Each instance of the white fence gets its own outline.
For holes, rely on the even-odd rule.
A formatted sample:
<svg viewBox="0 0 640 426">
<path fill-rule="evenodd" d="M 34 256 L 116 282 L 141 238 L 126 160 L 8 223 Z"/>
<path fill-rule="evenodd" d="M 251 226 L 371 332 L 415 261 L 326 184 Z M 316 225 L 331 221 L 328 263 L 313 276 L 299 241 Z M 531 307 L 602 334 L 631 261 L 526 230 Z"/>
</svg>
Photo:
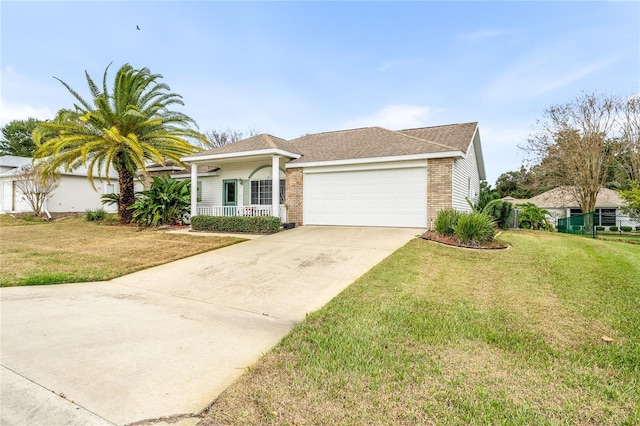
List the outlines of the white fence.
<svg viewBox="0 0 640 426">
<path fill-rule="evenodd" d="M 253 205 L 251 206 L 198 206 L 197 211 L 198 215 L 217 216 L 273 216 L 272 211 L 272 205 Z M 280 205 L 278 217 L 284 222 L 286 219 L 286 210 L 284 205 Z"/>
</svg>

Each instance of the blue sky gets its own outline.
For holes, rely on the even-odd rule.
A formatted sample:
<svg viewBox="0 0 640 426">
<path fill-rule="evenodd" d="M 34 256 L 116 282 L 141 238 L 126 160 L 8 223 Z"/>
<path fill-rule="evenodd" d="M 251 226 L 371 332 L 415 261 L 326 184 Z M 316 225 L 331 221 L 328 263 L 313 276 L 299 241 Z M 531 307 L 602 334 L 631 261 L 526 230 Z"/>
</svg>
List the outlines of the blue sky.
<svg viewBox="0 0 640 426">
<path fill-rule="evenodd" d="M 584 91 L 621 95 L 640 94 L 640 2 L 152 2 L 22 2 L 1 1 L 1 62 L 0 124 L 32 116 L 41 119 L 51 118 L 58 109 L 71 107 L 74 99 L 52 76 L 59 77 L 82 94 L 88 94 L 84 71 L 100 82 L 106 65 L 113 62 L 110 76 L 125 62 L 161 74 L 174 92 L 181 94 L 186 105 L 181 110 L 195 119 L 202 131 L 231 128 L 246 132 L 252 129 L 289 139 L 308 133 L 377 125 L 394 129 L 479 121 L 488 182 L 492 184 L 501 173 L 518 168 L 527 155 L 516 147 L 524 142 L 547 107 L 567 101 Z"/>
</svg>

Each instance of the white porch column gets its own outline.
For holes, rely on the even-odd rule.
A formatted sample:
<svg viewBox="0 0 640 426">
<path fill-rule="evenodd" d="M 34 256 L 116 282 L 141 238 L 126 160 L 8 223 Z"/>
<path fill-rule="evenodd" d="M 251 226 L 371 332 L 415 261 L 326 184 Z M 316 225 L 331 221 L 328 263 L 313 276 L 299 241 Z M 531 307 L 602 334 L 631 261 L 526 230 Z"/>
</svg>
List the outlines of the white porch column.
<svg viewBox="0 0 640 426">
<path fill-rule="evenodd" d="M 280 191 L 279 188 L 279 156 L 275 155 L 272 158 L 272 216 L 279 217 L 279 195 Z"/>
<path fill-rule="evenodd" d="M 198 169 L 197 164 L 193 163 L 191 165 L 191 217 L 198 215 L 197 208 L 197 175 Z"/>
</svg>

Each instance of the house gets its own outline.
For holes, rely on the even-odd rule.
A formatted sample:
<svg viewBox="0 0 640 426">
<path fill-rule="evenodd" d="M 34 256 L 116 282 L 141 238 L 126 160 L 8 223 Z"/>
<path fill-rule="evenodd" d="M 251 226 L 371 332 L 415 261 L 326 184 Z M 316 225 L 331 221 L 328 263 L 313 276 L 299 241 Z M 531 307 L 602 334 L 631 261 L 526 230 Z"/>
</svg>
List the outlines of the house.
<svg viewBox="0 0 640 426">
<path fill-rule="evenodd" d="M 327 225 L 409 227 L 426 228 L 431 226 L 438 212 L 446 208 L 469 210 L 465 197 L 475 200 L 479 193 L 479 182 L 485 179 L 485 174 L 478 123 L 467 123 L 393 131 L 378 126 L 306 135 L 289 141 L 265 133 L 180 159 L 190 165 L 190 178 L 192 182 L 192 215 L 276 215 L 284 222 L 292 222 L 298 225 Z M 173 176 L 177 178 L 186 178 L 185 174 Z"/>
<path fill-rule="evenodd" d="M 555 227 L 558 219 L 578 215 L 583 213 L 570 188 L 568 187 L 558 187 L 526 200 L 517 200 L 507 196 L 503 200 L 512 202 L 514 205 L 530 202 L 541 208 L 548 210 L 551 214 L 552 221 Z M 636 226 L 640 224 L 627 216 L 621 211 L 624 201 L 620 195 L 616 191 L 606 188 L 601 188 L 596 199 L 594 222 L 596 226 Z"/>
<path fill-rule="evenodd" d="M 117 212 L 117 206 L 103 206 L 100 198 L 102 194 L 119 192 L 118 185 L 118 174 L 112 169 L 110 173 L 110 182 L 108 182 L 98 174 L 94 174 L 95 190 L 87 178 L 88 170 L 84 167 L 79 167 L 71 171 L 60 170 L 60 179 L 58 185 L 50 195 L 45 204 L 45 209 L 50 212 L 83 212 L 89 209 L 97 209 L 102 208 L 110 212 Z M 33 163 L 31 158 L 12 156 L 0 156 L 0 213 L 16 212 L 30 212 L 31 208 L 24 198 L 16 184 L 18 171 L 21 166 Z"/>
</svg>

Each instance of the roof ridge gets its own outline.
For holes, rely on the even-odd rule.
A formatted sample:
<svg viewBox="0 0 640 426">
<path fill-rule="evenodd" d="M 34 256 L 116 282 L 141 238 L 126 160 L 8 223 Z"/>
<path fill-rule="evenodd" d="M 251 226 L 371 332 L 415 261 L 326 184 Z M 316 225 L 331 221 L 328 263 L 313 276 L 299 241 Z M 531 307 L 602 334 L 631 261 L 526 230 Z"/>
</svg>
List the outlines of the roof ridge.
<svg viewBox="0 0 640 426">
<path fill-rule="evenodd" d="M 397 131 L 393 131 L 393 132 L 401 134 L 404 136 L 420 141 L 429 143 L 443 148 L 452 149 L 453 147 L 433 141 L 426 139 L 421 138 L 408 134 L 402 132 L 405 130 L 401 130 Z"/>
<path fill-rule="evenodd" d="M 444 127 L 457 126 L 470 124 L 474 124 L 477 126 L 478 122 L 477 121 L 473 121 L 471 122 L 457 123 L 440 125 L 432 126 L 427 126 L 412 128 L 401 129 L 397 131 L 408 131 L 412 130 L 431 129 Z"/>
</svg>

